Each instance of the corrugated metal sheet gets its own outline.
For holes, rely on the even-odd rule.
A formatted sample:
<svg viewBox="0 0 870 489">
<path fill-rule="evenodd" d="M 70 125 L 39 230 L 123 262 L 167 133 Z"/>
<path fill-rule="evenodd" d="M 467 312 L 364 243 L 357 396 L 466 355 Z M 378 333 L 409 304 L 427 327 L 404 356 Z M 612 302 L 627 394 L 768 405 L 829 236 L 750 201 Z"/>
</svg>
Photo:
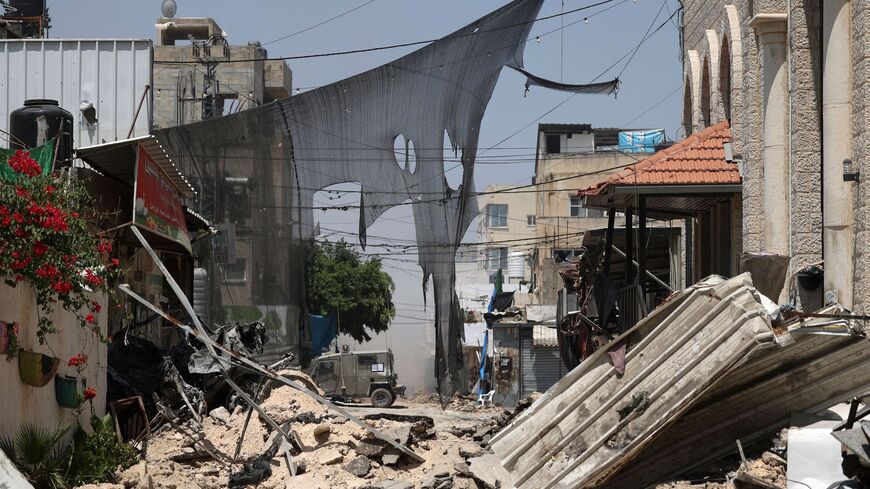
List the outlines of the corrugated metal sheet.
<svg viewBox="0 0 870 489">
<path fill-rule="evenodd" d="M 751 281 L 735 290 L 726 286 L 748 280 L 745 274 L 701 294 L 698 286 L 680 292 L 624 336 L 630 345 L 625 376 L 617 379 L 603 356 L 596 352 L 491 441 L 494 450 L 520 487 L 593 487 L 611 489 L 631 489 L 648 486 L 688 472 L 733 451 L 735 438 L 747 443 L 769 437 L 787 424 L 793 411 L 818 412 L 831 405 L 865 392 L 870 379 L 870 352 L 864 335 L 844 336 L 798 334 L 799 330 L 792 331 L 793 343 L 776 347 L 764 317 L 757 317 L 759 305 L 747 296 Z M 638 393 L 647 393 L 649 404 L 641 411 L 616 412 Z"/>
<path fill-rule="evenodd" d="M 491 443 L 496 454 L 514 477 L 514 484 L 522 488 L 591 487 L 605 480 L 629 461 L 638 451 L 686 410 L 718 379 L 737 365 L 756 344 L 756 336 L 770 329 L 766 313 L 754 294 L 748 273 L 722 283 L 705 283 L 679 293 L 620 338 L 629 344 L 625 374 L 618 376 L 608 361 L 605 348 L 599 350 L 570 373 L 496 436 Z M 627 403 L 633 399 L 641 408 L 627 410 Z"/>
<path fill-rule="evenodd" d="M 75 148 L 126 139 L 127 135 L 146 85 L 152 85 L 152 71 L 153 49 L 151 40 L 74 40 L 26 39 L 26 40 L 0 40 L 0 129 L 8 131 L 9 113 L 22 106 L 26 99 L 46 98 L 58 100 L 60 106 L 72 113 L 74 119 L 73 142 Z M 134 128 L 133 137 L 149 134 L 152 118 L 152 98 L 150 94 L 144 102 Z M 92 102 L 97 112 L 98 123 L 93 126 L 87 125 L 78 107 L 84 101 Z"/>
<path fill-rule="evenodd" d="M 757 440 L 767 439 L 789 424 L 791 412 L 818 412 L 836 403 L 866 393 L 870 377 L 870 351 L 866 338 L 811 335 L 794 335 L 796 342 L 783 348 L 767 344 L 756 347 L 746 362 L 731 372 L 713 389 L 698 399 L 696 405 L 655 439 L 635 458 L 601 486 L 610 489 L 635 489 L 691 471 L 734 451 L 734 440 L 739 438 L 745 445 Z"/>
</svg>

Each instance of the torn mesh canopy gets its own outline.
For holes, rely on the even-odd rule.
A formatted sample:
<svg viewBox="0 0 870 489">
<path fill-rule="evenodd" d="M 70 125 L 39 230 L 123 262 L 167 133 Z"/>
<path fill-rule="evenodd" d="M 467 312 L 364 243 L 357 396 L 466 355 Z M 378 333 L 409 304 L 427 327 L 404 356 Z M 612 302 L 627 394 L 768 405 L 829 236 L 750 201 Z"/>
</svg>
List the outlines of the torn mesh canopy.
<svg viewBox="0 0 870 489">
<path fill-rule="evenodd" d="M 365 246 L 365 229 L 390 207 L 412 200 L 419 260 L 425 284 L 431 276 L 434 288 L 436 340 L 436 375 L 442 400 L 458 391 L 463 367 L 461 347 L 463 321 L 454 289 L 454 253 L 470 222 L 479 213 L 474 196 L 473 171 L 481 121 L 502 68 L 508 64 L 522 68 L 522 49 L 543 0 L 517 0 L 449 35 L 395 61 L 341 81 L 274 103 L 224 117 L 159 131 L 157 137 L 200 193 L 195 209 L 218 225 L 222 232 L 204 252 L 212 278 L 230 269 L 232 277 L 212 289 L 210 311 L 219 314 L 229 307 L 281 307 L 290 329 L 298 326 L 305 296 L 301 283 L 306 248 L 314 234 L 313 197 L 316 192 L 334 184 L 352 182 L 360 184 L 360 242 Z M 462 185 L 452 190 L 446 181 L 443 155 L 445 134 L 462 159 Z M 395 159 L 394 142 L 398 135 L 413 143 L 417 163 L 402 168 Z M 247 284 L 235 284 L 240 260 L 253 265 Z M 299 341 L 290 331 L 278 341 Z"/>
</svg>

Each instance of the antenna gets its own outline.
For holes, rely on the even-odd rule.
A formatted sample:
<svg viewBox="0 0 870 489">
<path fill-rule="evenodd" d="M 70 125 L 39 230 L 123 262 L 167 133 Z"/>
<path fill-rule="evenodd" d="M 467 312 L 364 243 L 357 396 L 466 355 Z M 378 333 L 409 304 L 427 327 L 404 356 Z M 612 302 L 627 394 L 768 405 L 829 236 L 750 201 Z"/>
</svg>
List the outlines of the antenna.
<svg viewBox="0 0 870 489">
<path fill-rule="evenodd" d="M 161 13 L 164 18 L 173 18 L 177 11 L 177 5 L 175 0 L 163 0 L 161 7 Z"/>
</svg>

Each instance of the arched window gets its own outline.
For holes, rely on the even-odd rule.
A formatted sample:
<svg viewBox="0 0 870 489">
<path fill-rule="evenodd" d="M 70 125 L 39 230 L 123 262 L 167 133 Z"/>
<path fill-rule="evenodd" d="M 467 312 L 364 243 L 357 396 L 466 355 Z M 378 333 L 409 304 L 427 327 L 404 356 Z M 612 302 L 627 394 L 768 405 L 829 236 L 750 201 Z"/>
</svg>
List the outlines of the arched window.
<svg viewBox="0 0 870 489">
<path fill-rule="evenodd" d="M 719 84 L 720 96 L 722 101 L 724 114 L 725 119 L 731 120 L 731 89 L 732 73 L 731 66 L 730 43 L 727 35 L 723 37 L 722 46 L 720 52 L 720 75 Z"/>
<path fill-rule="evenodd" d="M 700 105 L 702 121 L 703 126 L 707 127 L 711 125 L 711 99 L 710 72 L 709 61 L 705 56 L 703 64 L 701 84 Z"/>
<path fill-rule="evenodd" d="M 693 133 L 693 102 L 691 78 L 687 75 L 685 79 L 684 88 L 683 115 L 683 125 L 685 132 L 685 136 L 687 137 Z"/>
</svg>

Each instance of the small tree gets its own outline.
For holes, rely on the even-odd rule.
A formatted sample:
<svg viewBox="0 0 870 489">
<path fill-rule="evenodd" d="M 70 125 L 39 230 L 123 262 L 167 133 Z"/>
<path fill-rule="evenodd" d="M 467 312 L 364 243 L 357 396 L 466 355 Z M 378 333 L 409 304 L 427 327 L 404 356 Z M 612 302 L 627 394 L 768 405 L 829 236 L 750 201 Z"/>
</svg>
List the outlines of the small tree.
<svg viewBox="0 0 870 489">
<path fill-rule="evenodd" d="M 348 334 L 358 342 L 362 342 L 372 340 L 367 330 L 377 333 L 387 330 L 390 322 L 395 316 L 395 308 L 391 299 L 395 286 L 390 276 L 382 270 L 380 260 L 376 258 L 363 259 L 342 240 L 337 243 L 318 243 L 306 268 L 306 279 L 307 305 L 310 312 L 316 314 L 326 314 L 335 311 L 339 314 L 340 332 Z"/>
</svg>

